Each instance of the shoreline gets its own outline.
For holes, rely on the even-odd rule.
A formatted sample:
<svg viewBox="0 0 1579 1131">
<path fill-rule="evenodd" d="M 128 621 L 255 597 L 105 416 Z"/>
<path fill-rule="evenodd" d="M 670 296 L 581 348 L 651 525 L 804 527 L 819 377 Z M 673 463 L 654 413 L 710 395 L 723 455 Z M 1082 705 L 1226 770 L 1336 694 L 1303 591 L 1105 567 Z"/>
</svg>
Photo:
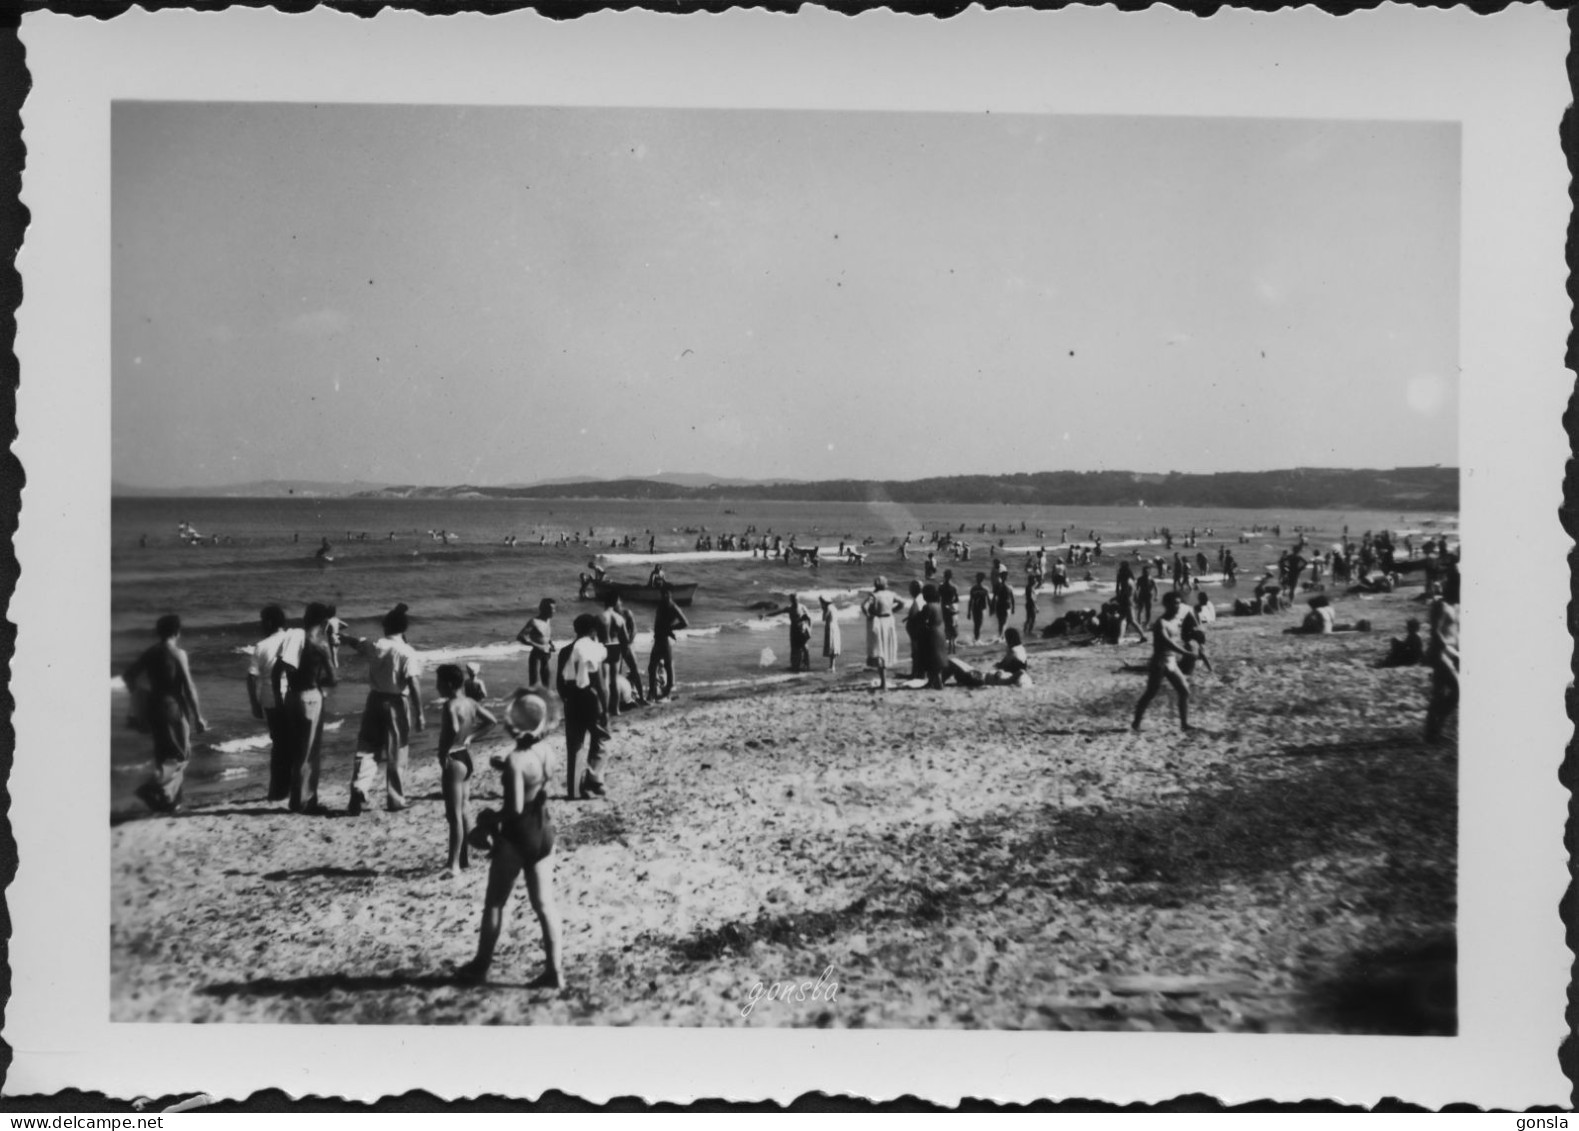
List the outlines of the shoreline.
<svg viewBox="0 0 1579 1131">
<path fill-rule="evenodd" d="M 1372 619 L 1376 631 L 1315 638 L 1283 635 L 1294 616 L 1223 618 L 1209 631 L 1214 672 L 1193 679 L 1197 734 L 1179 735 L 1164 691 L 1137 736 L 1127 726 L 1143 677 L 1117 668 L 1147 655 L 1137 646 L 1030 644 L 1036 687 L 870 692 L 855 638 L 834 680 L 819 672 L 772 685 L 710 689 L 618 718 L 609 752 L 609 801 L 570 803 L 551 791 L 568 988 L 558 995 L 523 988 L 541 966 L 537 926 L 518 887 L 489 986 L 461 988 L 447 974 L 474 950 L 487 862 L 443 882 L 444 826 L 432 755 L 413 754 L 412 810 L 302 819 L 263 802 L 230 801 L 114 826 L 112 834 L 112 1017 L 116 1020 L 1028 1027 L 1304 1032 L 1453 1032 L 1456 747 L 1421 744 L 1426 670 L 1372 667 L 1418 605 L 1413 588 L 1379 598 L 1337 597 L 1341 620 Z M 840 986 L 835 1002 L 760 1001 L 743 1015 L 753 984 L 817 979 L 828 968 Z M 1365 1014 L 1355 987 L 1382 976 L 1419 991 L 1387 1016 Z M 484 768 L 473 778 L 473 815 L 497 797 L 497 776 Z M 986 645 L 963 654 L 990 663 L 998 649 Z M 553 735 L 553 763 L 563 766 L 564 739 Z"/>
</svg>

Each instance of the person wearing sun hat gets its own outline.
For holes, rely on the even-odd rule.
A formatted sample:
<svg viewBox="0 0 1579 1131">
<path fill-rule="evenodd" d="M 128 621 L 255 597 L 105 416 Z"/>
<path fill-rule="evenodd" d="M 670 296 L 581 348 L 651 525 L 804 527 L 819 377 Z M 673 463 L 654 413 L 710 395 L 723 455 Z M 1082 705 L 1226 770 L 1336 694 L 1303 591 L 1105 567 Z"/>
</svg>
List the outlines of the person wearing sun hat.
<svg viewBox="0 0 1579 1131">
<path fill-rule="evenodd" d="M 409 625 L 408 606 L 400 602 L 382 618 L 383 637 L 375 640 L 344 633 L 345 641 L 368 660 L 370 689 L 359 729 L 349 812 L 355 816 L 368 806 L 379 763 L 385 764 L 386 807 L 393 812 L 407 808 L 404 790 L 407 777 L 411 731 L 426 728 L 420 685 L 422 666 L 417 653 L 403 637 Z"/>
<path fill-rule="evenodd" d="M 528 987 L 558 989 L 562 985 L 559 919 L 553 893 L 552 868 L 555 833 L 547 805 L 547 789 L 550 776 L 546 744 L 541 742 L 551 720 L 550 702 L 534 689 L 517 689 L 505 711 L 505 724 L 517 740 L 510 753 L 490 759 L 490 764 L 501 772 L 502 810 L 481 813 L 471 839 L 474 846 L 493 848 L 476 956 L 455 971 L 455 980 L 463 984 L 484 983 L 503 927 L 505 908 L 518 876 L 525 875 L 529 899 L 542 929 L 546 968 Z"/>
</svg>

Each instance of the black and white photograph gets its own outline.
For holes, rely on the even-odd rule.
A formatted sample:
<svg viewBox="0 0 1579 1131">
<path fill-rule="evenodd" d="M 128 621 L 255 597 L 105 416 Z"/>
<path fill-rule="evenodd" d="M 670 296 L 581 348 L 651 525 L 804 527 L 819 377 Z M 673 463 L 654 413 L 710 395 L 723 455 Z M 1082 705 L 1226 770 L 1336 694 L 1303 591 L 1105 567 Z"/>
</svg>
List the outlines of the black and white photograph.
<svg viewBox="0 0 1579 1131">
<path fill-rule="evenodd" d="M 696 98 L 658 80 L 588 94 L 590 78 L 545 76 L 554 43 L 591 56 L 593 28 L 522 22 L 507 36 L 544 65 L 517 84 L 345 81 L 218 82 L 223 53 L 322 52 L 410 25 L 321 14 L 313 48 L 295 17 L 235 12 L 196 35 L 220 49 L 180 82 L 104 80 L 98 196 L 56 200 L 66 216 L 98 208 L 74 305 L 93 344 L 49 367 L 48 407 L 18 417 L 30 488 L 59 488 L 88 508 L 22 517 L 17 769 L 35 752 L 54 768 L 12 792 L 93 831 L 48 864 L 52 888 L 98 923 L 69 996 L 116 1043 L 154 1022 L 178 1043 L 315 1048 L 391 1037 L 458 1053 L 485 1027 L 592 1052 L 617 1029 L 651 1047 L 855 1048 L 900 1033 L 906 1049 L 1100 1049 L 1091 1033 L 1202 1064 L 1216 1034 L 1281 1063 L 1243 1094 L 1348 1098 L 1319 1059 L 1360 1074 L 1381 1038 L 1422 1101 L 1567 1094 L 1555 1060 L 1563 1003 L 1549 1001 L 1550 1060 L 1473 1078 L 1451 1068 L 1528 1016 L 1491 1017 L 1511 970 L 1564 983 L 1561 923 L 1562 614 L 1520 638 L 1531 596 L 1561 589 L 1561 238 L 1526 268 L 1545 294 L 1529 372 L 1491 372 L 1513 327 L 1487 307 L 1487 201 L 1478 127 L 1400 84 L 1371 103 L 1297 96 L 1248 64 L 1243 87 L 1270 97 L 1068 96 L 1072 75 L 1011 98 L 988 77 L 956 75 L 937 99 L 913 71 L 982 35 L 1012 74 L 1036 70 L 1017 29 L 1084 36 L 1128 76 L 1144 63 L 1119 49 L 1137 17 L 1034 13 L 927 31 L 888 16 L 917 51 L 895 87 L 799 100 L 746 81 L 773 19 L 739 21 L 739 54 Z M 668 65 L 706 53 L 720 28 L 630 13 L 598 23 L 617 46 L 592 77 L 647 48 Z M 1507 12 L 1498 25 L 1562 79 L 1559 16 Z M 1294 46 L 1370 68 L 1368 49 L 1317 23 Z M 1478 58 L 1451 13 L 1416 12 L 1401 27 Z M 1137 1099 L 1168 1079 L 1117 1085 L 1058 1074 L 1059 1093 Z M 794 19 L 853 49 L 858 73 L 881 28 Z M 301 1092 L 359 1094 L 328 1067 L 291 1070 Z M 619 1074 L 627 1054 L 599 1065 L 613 1094 L 668 1095 Z M 1053 1077 L 1030 1076 L 974 1094 L 1052 1095 Z M 472 22 L 479 76 L 509 66 Z M 43 437 L 44 418 L 78 421 L 77 440 Z M 807 45 L 759 56 L 771 78 Z M 73 605 L 69 630 L 28 615 Z M 1518 451 L 1550 481 L 1513 480 Z M 1288 1038 L 1321 1038 L 1317 1057 L 1292 1056 Z M 1527 195 L 1562 203 L 1561 179 Z"/>
</svg>

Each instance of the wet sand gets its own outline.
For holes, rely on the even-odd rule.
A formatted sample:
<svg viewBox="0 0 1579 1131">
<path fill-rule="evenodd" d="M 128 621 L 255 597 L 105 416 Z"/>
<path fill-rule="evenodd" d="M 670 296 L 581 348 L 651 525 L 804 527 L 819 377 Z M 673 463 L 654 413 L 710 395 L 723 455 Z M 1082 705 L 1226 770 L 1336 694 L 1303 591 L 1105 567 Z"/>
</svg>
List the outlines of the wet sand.
<svg viewBox="0 0 1579 1131">
<path fill-rule="evenodd" d="M 1384 597 L 1334 597 L 1339 622 L 1371 618 L 1375 631 L 1314 638 L 1283 635 L 1299 615 L 1221 619 L 1208 629 L 1214 672 L 1193 677 L 1193 734 L 1182 736 L 1165 690 L 1137 736 L 1128 723 L 1145 675 L 1118 669 L 1145 661 L 1146 647 L 1031 642 L 1035 688 L 876 692 L 860 663 L 861 632 L 847 631 L 843 668 L 763 688 L 685 695 L 678 701 L 616 719 L 605 801 L 550 803 L 559 832 L 555 884 L 564 926 L 566 990 L 527 990 L 542 964 L 537 924 L 519 887 L 488 985 L 460 988 L 448 973 L 473 955 L 487 860 L 454 881 L 440 879 L 446 838 L 430 730 L 414 746 L 415 802 L 407 812 L 303 819 L 266 803 L 228 803 L 112 828 L 112 1016 L 115 1020 L 412 1023 L 771 1025 L 1448 1033 L 1454 1031 L 1456 743 L 1422 744 L 1427 670 L 1375 668 L 1408 616 L 1424 615 L 1414 587 Z M 817 1000 L 751 1000 L 756 984 L 817 982 Z M 484 769 L 474 781 L 474 811 L 497 801 L 497 776 Z M 325 782 L 324 802 L 343 809 L 346 782 Z M 978 667 L 998 658 L 998 647 L 963 649 Z"/>
</svg>

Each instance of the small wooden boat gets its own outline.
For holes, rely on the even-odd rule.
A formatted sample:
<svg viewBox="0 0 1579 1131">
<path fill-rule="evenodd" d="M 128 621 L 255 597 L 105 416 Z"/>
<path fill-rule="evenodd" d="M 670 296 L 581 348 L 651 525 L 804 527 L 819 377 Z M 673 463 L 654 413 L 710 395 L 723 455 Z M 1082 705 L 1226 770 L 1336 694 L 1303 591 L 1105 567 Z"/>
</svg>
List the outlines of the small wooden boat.
<svg viewBox="0 0 1579 1131">
<path fill-rule="evenodd" d="M 661 599 L 661 590 L 644 584 L 619 582 L 605 580 L 593 580 L 592 587 L 595 598 L 601 601 L 614 593 L 626 601 L 640 603 L 659 603 Z M 669 589 L 677 606 L 691 606 L 698 583 L 670 583 Z"/>
</svg>

